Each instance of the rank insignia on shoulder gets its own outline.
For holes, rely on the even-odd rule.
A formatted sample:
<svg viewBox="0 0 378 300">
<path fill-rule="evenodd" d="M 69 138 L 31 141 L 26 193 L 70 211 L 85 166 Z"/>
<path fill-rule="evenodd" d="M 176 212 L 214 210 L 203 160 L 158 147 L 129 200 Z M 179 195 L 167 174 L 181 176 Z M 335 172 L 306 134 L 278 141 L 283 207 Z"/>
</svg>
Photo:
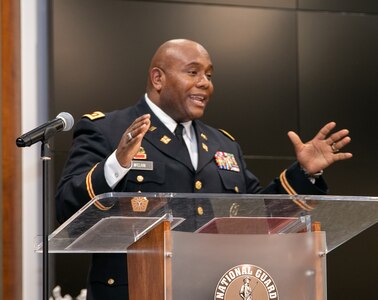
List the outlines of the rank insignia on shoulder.
<svg viewBox="0 0 378 300">
<path fill-rule="evenodd" d="M 232 171 L 236 172 L 240 172 L 240 169 L 235 158 L 234 154 L 220 151 L 217 151 L 214 157 L 216 163 L 219 169 Z"/>
<path fill-rule="evenodd" d="M 86 114 L 81 117 L 83 118 L 87 118 L 93 121 L 94 120 L 100 119 L 105 117 L 105 114 L 99 111 L 96 111 L 90 114 Z"/>
<path fill-rule="evenodd" d="M 222 129 L 217 129 L 221 132 L 226 136 L 233 141 L 235 141 L 235 138 L 230 134 L 226 131 Z"/>
<path fill-rule="evenodd" d="M 144 148 L 142 147 L 140 147 L 137 153 L 133 158 L 134 159 L 139 160 L 143 160 L 147 159 L 147 155 Z"/>
</svg>

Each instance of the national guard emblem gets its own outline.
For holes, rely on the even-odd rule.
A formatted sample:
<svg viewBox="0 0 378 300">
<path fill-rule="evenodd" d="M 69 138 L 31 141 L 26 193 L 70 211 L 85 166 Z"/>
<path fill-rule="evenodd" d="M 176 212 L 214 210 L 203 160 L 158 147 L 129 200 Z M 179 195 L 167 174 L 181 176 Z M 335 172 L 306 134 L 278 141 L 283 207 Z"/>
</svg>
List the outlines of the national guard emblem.
<svg viewBox="0 0 378 300">
<path fill-rule="evenodd" d="M 240 172 L 240 169 L 235 158 L 234 154 L 225 152 L 217 151 L 214 157 L 215 159 L 215 161 L 219 169 L 227 170 L 236 172 Z"/>
<path fill-rule="evenodd" d="M 147 159 L 147 155 L 144 148 L 142 147 L 140 147 L 137 153 L 133 158 L 134 159 L 144 160 Z"/>
<path fill-rule="evenodd" d="M 279 300 L 277 288 L 271 276 L 263 269 L 257 266 L 249 264 L 242 264 L 229 269 L 220 279 L 215 289 L 214 300 Z"/>
</svg>

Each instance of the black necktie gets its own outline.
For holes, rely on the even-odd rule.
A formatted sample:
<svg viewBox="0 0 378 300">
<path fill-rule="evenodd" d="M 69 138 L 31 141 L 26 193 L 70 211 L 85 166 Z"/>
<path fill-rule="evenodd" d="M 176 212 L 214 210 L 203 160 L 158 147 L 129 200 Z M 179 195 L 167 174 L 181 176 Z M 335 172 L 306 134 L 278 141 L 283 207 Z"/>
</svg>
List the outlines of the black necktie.
<svg viewBox="0 0 378 300">
<path fill-rule="evenodd" d="M 178 124 L 174 132 L 176 137 L 179 142 L 181 146 L 180 147 L 179 153 L 181 153 L 182 152 L 185 157 L 186 162 L 189 162 L 191 166 L 192 164 L 188 148 L 183 137 L 183 131 L 184 127 L 182 124 Z"/>
<path fill-rule="evenodd" d="M 184 126 L 182 124 L 178 124 L 176 127 L 175 131 L 174 132 L 176 137 L 180 142 L 182 144 L 186 146 L 184 147 L 187 147 L 183 137 L 183 132 Z"/>
</svg>

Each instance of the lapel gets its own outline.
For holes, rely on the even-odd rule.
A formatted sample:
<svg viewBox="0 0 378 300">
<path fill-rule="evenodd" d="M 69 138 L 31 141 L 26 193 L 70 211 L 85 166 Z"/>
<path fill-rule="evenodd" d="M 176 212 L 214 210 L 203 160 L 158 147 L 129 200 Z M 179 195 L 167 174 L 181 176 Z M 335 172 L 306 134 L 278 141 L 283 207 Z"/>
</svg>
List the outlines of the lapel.
<svg viewBox="0 0 378 300">
<path fill-rule="evenodd" d="M 204 124 L 199 121 L 193 121 L 194 126 L 196 134 L 198 146 L 198 162 L 197 173 L 201 171 L 209 162 L 213 160 L 215 152 L 219 150 L 219 144 L 218 139 L 215 139 L 213 135 Z"/>
<path fill-rule="evenodd" d="M 149 131 L 145 134 L 144 139 L 150 143 L 160 151 L 182 164 L 184 164 L 190 171 L 195 172 L 190 159 L 188 153 L 183 152 L 187 150 L 185 150 L 175 136 L 157 117 L 150 109 L 144 99 L 137 104 L 137 109 L 139 116 L 148 112 L 151 116 L 151 125 Z"/>
</svg>

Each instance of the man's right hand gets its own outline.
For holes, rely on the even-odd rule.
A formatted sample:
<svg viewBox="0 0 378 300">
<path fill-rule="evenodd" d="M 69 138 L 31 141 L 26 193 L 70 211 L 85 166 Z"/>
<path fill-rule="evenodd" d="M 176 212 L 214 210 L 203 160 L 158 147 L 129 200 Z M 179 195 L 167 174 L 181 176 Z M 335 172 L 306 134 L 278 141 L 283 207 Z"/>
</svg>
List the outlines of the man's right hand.
<svg viewBox="0 0 378 300">
<path fill-rule="evenodd" d="M 124 133 L 117 148 L 116 153 L 116 157 L 119 163 L 123 167 L 128 168 L 131 166 L 131 162 L 133 158 L 137 153 L 140 148 L 142 140 L 145 134 L 150 126 L 150 116 L 148 113 L 137 118 Z"/>
</svg>

